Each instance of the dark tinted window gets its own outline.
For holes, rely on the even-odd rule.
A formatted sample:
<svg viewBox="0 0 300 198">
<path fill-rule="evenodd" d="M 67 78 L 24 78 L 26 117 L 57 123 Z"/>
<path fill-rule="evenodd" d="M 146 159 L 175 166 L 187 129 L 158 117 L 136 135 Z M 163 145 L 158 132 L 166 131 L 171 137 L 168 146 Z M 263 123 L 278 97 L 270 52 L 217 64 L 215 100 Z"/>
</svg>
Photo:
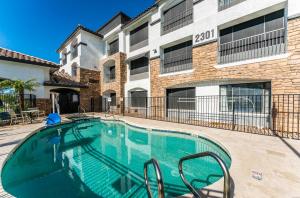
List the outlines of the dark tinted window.
<svg viewBox="0 0 300 198">
<path fill-rule="evenodd" d="M 130 92 L 131 100 L 131 107 L 147 107 L 147 91 L 132 91 L 134 92 Z"/>
<path fill-rule="evenodd" d="M 118 39 L 114 41 L 109 44 L 109 55 L 112 55 L 118 52 L 119 52 L 119 40 Z"/>
<path fill-rule="evenodd" d="M 170 109 L 178 109 L 176 108 L 183 109 L 194 110 L 195 108 L 195 88 L 193 87 L 191 88 L 183 88 L 171 89 L 167 89 L 167 108 Z"/>
<path fill-rule="evenodd" d="M 148 40 L 148 22 L 138 27 L 130 32 L 130 46 L 136 45 L 137 44 L 143 41 Z"/>
<path fill-rule="evenodd" d="M 148 69 L 149 61 L 148 57 L 141 57 L 141 58 L 131 61 L 130 66 L 130 75 L 132 75 L 148 72 Z"/>
<path fill-rule="evenodd" d="M 284 28 L 284 10 L 280 10 L 275 12 L 246 22 L 224 29 L 220 31 L 220 40 L 221 44 L 253 36 L 280 29 Z"/>
</svg>

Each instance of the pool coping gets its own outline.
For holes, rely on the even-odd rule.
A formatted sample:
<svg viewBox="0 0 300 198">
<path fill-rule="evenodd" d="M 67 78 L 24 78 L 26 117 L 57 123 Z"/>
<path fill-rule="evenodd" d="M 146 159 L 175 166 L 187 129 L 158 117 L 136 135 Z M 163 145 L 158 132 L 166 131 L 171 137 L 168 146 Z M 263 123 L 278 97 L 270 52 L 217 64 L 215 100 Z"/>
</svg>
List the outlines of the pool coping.
<svg viewBox="0 0 300 198">
<path fill-rule="evenodd" d="M 118 115 L 108 116 L 103 113 L 87 113 L 91 117 L 109 120 L 113 118 L 133 125 L 142 126 L 147 129 L 154 128 L 182 131 L 187 131 L 193 134 L 199 134 L 209 138 L 213 141 L 223 146 L 230 151 L 231 159 L 230 175 L 232 179 L 232 196 L 237 197 L 258 197 L 263 198 L 276 197 L 280 198 L 287 197 L 300 197 L 300 190 L 299 186 L 300 180 L 300 146 L 299 141 L 290 139 L 284 139 L 277 137 L 267 136 L 213 128 L 184 124 L 166 122 L 162 120 L 155 120 Z M 8 147 L 3 147 L 2 152 L 6 155 L 2 159 L 1 165 L 7 158 L 9 153 L 16 147 L 23 142 L 22 139 L 29 137 L 35 132 L 44 127 L 41 125 L 28 126 L 24 128 L 21 126 L 4 132 L 12 132 L 13 136 L 13 140 L 18 140 L 18 142 Z M 223 187 L 223 178 L 215 183 L 204 188 L 201 191 L 205 197 L 222 197 Z M 2 143 L 11 141 L 9 135 Z M 64 118 L 62 124 L 72 122 Z M 261 174 L 261 179 L 258 179 L 255 175 L 255 173 Z M 181 197 L 193 197 L 190 193 Z M 6 196 L 9 195 L 2 189 Z M 18 135 L 21 131 L 22 135 Z"/>
<path fill-rule="evenodd" d="M 174 134 L 178 134 L 190 136 L 196 138 L 203 139 L 212 143 L 223 151 L 230 159 L 230 166 L 228 170 L 230 174 L 230 170 L 233 161 L 229 151 L 223 144 L 211 137 L 206 137 L 202 135 L 191 133 L 193 132 L 188 132 L 185 130 L 171 130 L 161 129 L 154 127 L 148 127 L 138 126 L 138 124 L 130 122 L 126 120 L 122 120 L 114 118 L 112 120 L 111 118 L 107 119 L 107 117 L 103 118 L 102 116 L 94 116 L 92 117 L 87 117 L 74 120 L 69 119 L 67 120 L 62 121 L 61 123 L 49 126 L 44 126 L 37 129 L 31 132 L 27 135 L 9 152 L 1 166 L 0 173 L 3 169 L 8 161 L 11 157 L 17 150 L 20 147 L 33 136 L 42 131 L 43 130 L 51 128 L 57 127 L 68 124 L 74 123 L 81 120 L 99 120 L 105 122 L 117 122 L 134 128 L 146 130 L 150 133 L 153 131 Z M 216 181 L 215 182 L 200 189 L 199 188 L 200 192 L 203 189 L 211 187 L 212 185 L 216 185 L 218 183 L 222 182 L 224 177 L 222 177 Z M 184 196 L 182 197 L 190 196 L 193 194 L 189 193 L 179 196 L 180 197 Z M 0 179 L 2 180 L 2 175 Z"/>
</svg>

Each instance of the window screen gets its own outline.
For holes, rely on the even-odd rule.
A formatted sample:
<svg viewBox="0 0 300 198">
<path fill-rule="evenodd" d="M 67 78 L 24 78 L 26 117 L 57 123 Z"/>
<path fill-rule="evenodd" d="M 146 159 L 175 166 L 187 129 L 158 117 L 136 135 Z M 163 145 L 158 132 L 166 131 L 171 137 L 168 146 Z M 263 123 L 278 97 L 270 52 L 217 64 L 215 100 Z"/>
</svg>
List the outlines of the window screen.
<svg viewBox="0 0 300 198">
<path fill-rule="evenodd" d="M 253 36 L 280 29 L 284 28 L 284 10 L 280 10 L 273 13 L 254 19 L 234 26 L 229 28 L 224 29 L 220 31 L 220 42 L 221 44 Z"/>
<path fill-rule="evenodd" d="M 149 60 L 148 57 L 141 57 L 141 58 L 134 60 L 133 59 L 130 63 L 130 75 L 135 75 L 137 74 L 149 72 L 148 71 Z"/>
<path fill-rule="evenodd" d="M 172 67 L 176 67 L 176 66 L 185 64 L 192 63 L 192 41 L 188 41 L 183 43 L 164 49 L 164 68 L 166 69 Z"/>
<path fill-rule="evenodd" d="M 193 19 L 193 1 L 191 0 L 185 0 L 163 12 L 163 20 L 162 27 L 163 33 L 167 33 L 175 30 L 191 23 Z"/>
<path fill-rule="evenodd" d="M 147 107 L 147 91 L 132 91 L 131 93 L 130 91 L 131 101 L 131 107 Z"/>
<path fill-rule="evenodd" d="M 195 88 L 193 87 L 191 88 L 185 88 L 171 89 L 167 89 L 167 108 L 170 109 L 181 109 L 194 110 L 195 108 Z"/>
<path fill-rule="evenodd" d="M 110 43 L 109 46 L 109 55 L 112 55 L 118 52 L 119 52 L 119 41 L 117 38 L 116 40 Z"/>
<path fill-rule="evenodd" d="M 130 32 L 130 46 L 136 45 L 137 44 L 146 40 L 148 40 L 148 22 L 147 22 L 135 29 Z"/>
</svg>

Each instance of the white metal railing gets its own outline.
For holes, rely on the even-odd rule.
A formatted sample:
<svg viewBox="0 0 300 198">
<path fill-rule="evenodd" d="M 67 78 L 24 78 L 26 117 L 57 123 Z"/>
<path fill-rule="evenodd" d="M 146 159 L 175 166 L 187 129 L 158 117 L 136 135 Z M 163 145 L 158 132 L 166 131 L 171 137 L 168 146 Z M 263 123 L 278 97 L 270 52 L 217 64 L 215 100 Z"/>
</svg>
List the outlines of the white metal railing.
<svg viewBox="0 0 300 198">
<path fill-rule="evenodd" d="M 244 1 L 246 0 L 219 0 L 218 8 L 220 12 L 221 11 L 224 10 L 235 5 Z"/>
<path fill-rule="evenodd" d="M 280 29 L 252 36 L 229 42 L 220 44 L 220 39 L 219 37 L 218 56 L 218 63 L 221 64 L 231 63 L 233 62 L 263 57 L 281 54 L 286 52 L 286 28 Z"/>
<path fill-rule="evenodd" d="M 161 24 L 162 30 L 162 34 L 165 34 L 173 31 L 189 24 L 193 22 L 193 8 L 191 9 L 189 9 L 174 16 L 173 18 L 166 20 L 163 17 Z"/>
</svg>

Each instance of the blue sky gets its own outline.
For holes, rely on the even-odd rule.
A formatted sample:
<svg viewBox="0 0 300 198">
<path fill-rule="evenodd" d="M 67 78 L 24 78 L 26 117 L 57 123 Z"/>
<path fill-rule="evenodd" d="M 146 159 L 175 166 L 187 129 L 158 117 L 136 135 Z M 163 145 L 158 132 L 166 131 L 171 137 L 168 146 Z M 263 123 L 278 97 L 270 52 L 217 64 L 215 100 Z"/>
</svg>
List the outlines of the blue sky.
<svg viewBox="0 0 300 198">
<path fill-rule="evenodd" d="M 58 62 L 58 56 L 56 50 L 68 35 L 76 28 L 77 24 L 81 24 L 93 30 L 96 30 L 118 12 L 122 11 L 132 17 L 138 14 L 148 7 L 153 4 L 154 0 L 6 0 L 2 0 L 0 8 L 0 46 L 10 49 L 56 62 Z"/>
</svg>

